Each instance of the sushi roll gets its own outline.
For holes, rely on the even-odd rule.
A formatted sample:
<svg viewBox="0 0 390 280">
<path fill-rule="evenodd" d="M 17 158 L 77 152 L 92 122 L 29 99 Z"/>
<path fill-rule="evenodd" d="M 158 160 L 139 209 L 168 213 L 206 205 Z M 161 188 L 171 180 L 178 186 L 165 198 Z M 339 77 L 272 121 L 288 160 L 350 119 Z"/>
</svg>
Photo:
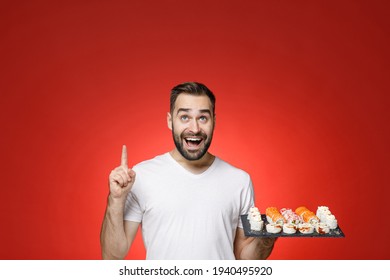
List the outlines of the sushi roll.
<svg viewBox="0 0 390 280">
<path fill-rule="evenodd" d="M 260 216 L 261 218 L 261 214 L 258 208 L 256 207 L 251 207 L 248 214 L 247 218 L 249 221 L 252 217 L 256 218 L 254 217 Z"/>
<path fill-rule="evenodd" d="M 283 224 L 283 232 L 287 234 L 292 234 L 296 233 L 296 226 L 293 224 L 289 224 L 285 223 L 287 224 Z"/>
<path fill-rule="evenodd" d="M 264 223 L 262 219 L 260 218 L 258 219 L 254 219 L 250 221 L 250 224 L 251 230 L 256 231 L 261 231 L 263 228 Z"/>
<path fill-rule="evenodd" d="M 337 224 L 337 220 L 333 214 L 331 212 L 327 206 L 319 206 L 317 210 L 317 215 L 319 218 L 321 223 L 324 223 L 328 225 L 330 229 L 336 229 L 338 225 Z"/>
<path fill-rule="evenodd" d="M 304 206 L 300 206 L 302 207 L 298 207 L 295 211 L 303 220 L 305 222 L 310 223 L 315 226 L 318 222 L 320 222 L 319 218 L 311 211 Z"/>
<path fill-rule="evenodd" d="M 256 219 L 261 218 L 261 214 L 259 213 L 251 213 L 249 214 L 248 215 L 248 220 L 251 221 L 252 219 Z"/>
<path fill-rule="evenodd" d="M 264 223 L 261 217 L 261 214 L 257 207 L 251 207 L 249 211 L 248 218 L 250 225 L 251 230 L 256 231 L 260 231 L 263 229 L 263 225 Z"/>
<path fill-rule="evenodd" d="M 316 226 L 316 231 L 320 234 L 326 234 L 330 232 L 330 229 L 328 225 L 324 223 L 318 223 Z"/>
<path fill-rule="evenodd" d="M 316 212 L 316 216 L 320 219 L 320 222 L 324 222 L 325 220 L 326 215 L 331 214 L 331 213 L 328 207 L 326 206 L 319 206 Z"/>
<path fill-rule="evenodd" d="M 282 208 L 280 211 L 280 212 L 286 221 L 286 223 L 291 223 L 297 225 L 303 222 L 302 218 L 294 212 L 293 213 L 292 209 L 286 208 Z"/>
<path fill-rule="evenodd" d="M 325 220 L 327 221 L 325 222 L 329 227 L 331 229 L 336 229 L 338 225 L 337 222 L 337 221 L 334 215 L 327 215 Z"/>
<path fill-rule="evenodd" d="M 299 224 L 298 227 L 299 232 L 303 234 L 310 234 L 314 232 L 314 226 L 312 224 L 308 223 L 301 223 L 303 224 Z"/>
<path fill-rule="evenodd" d="M 286 222 L 284 218 L 280 213 L 276 207 L 268 207 L 266 210 L 266 217 L 268 222 L 270 223 L 274 223 L 282 225 Z"/>
<path fill-rule="evenodd" d="M 282 229 L 282 226 L 278 224 L 270 223 L 266 225 L 266 231 L 269 233 L 274 233 L 272 234 L 280 233 Z"/>
</svg>

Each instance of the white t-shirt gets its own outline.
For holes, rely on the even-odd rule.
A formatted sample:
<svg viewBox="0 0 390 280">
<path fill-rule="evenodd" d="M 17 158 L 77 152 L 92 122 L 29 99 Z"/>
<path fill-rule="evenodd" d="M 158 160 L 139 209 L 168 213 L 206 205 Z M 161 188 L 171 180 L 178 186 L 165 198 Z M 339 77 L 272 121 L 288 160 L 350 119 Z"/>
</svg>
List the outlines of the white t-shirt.
<svg viewBox="0 0 390 280">
<path fill-rule="evenodd" d="M 247 173 L 231 165 L 216 157 L 212 165 L 204 172 L 200 174 L 194 174 L 187 170 L 174 160 L 170 154 L 167 153 L 136 165 L 133 169 L 136 173 L 136 180 L 127 199 L 124 217 L 125 220 L 138 222 L 142 223 L 142 234 L 147 254 L 146 259 L 205 259 L 235 259 L 234 252 L 234 240 L 237 227 L 242 227 L 240 215 L 248 213 L 249 209 L 253 204 L 253 189 L 250 177 Z"/>
</svg>

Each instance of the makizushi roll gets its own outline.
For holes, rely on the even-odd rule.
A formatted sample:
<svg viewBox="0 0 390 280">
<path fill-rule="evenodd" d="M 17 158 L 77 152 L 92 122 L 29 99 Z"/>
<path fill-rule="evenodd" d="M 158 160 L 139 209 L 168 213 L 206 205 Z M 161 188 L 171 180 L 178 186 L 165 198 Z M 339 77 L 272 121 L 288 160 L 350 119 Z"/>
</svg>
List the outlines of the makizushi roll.
<svg viewBox="0 0 390 280">
<path fill-rule="evenodd" d="M 266 225 L 266 230 L 268 233 L 272 233 L 277 234 L 275 233 L 280 233 L 282 229 L 282 225 L 278 224 L 270 223 Z"/>
<path fill-rule="evenodd" d="M 296 233 L 296 225 L 290 223 L 287 223 L 283 224 L 283 232 L 287 234 L 292 234 Z"/>
<path fill-rule="evenodd" d="M 280 211 L 280 212 L 286 221 L 286 223 L 291 223 L 297 225 L 303 222 L 302 218 L 294 212 L 289 208 L 282 208 Z"/>
<path fill-rule="evenodd" d="M 300 206 L 302 207 L 298 207 L 295 211 L 303 220 L 305 222 L 310 223 L 314 226 L 319 222 L 320 222 L 319 218 L 311 211 L 307 208 L 304 206 Z"/>
<path fill-rule="evenodd" d="M 282 215 L 281 214 L 276 207 L 268 207 L 266 210 L 266 217 L 268 222 L 272 224 L 273 223 L 281 225 L 283 225 L 286 221 Z"/>
<path fill-rule="evenodd" d="M 312 224 L 308 223 L 302 223 L 298 225 L 298 231 L 303 234 L 312 234 L 314 231 L 314 226 Z"/>
</svg>

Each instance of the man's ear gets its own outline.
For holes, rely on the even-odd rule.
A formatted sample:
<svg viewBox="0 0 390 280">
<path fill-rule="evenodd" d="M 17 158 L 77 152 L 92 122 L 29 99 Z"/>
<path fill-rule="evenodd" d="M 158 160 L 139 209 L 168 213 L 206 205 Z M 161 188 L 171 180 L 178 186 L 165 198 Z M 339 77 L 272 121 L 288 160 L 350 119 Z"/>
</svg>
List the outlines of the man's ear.
<svg viewBox="0 0 390 280">
<path fill-rule="evenodd" d="M 167 124 L 169 129 L 172 130 L 172 117 L 169 111 L 167 114 Z"/>
</svg>

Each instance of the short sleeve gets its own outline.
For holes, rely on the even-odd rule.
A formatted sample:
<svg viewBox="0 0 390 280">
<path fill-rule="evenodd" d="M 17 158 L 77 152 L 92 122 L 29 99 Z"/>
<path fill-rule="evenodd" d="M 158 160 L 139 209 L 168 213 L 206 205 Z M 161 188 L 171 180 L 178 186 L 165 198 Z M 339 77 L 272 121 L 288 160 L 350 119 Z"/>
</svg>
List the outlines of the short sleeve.
<svg viewBox="0 0 390 280">
<path fill-rule="evenodd" d="M 241 196 L 241 202 L 240 215 L 244 215 L 249 213 L 249 209 L 254 205 L 254 194 L 252 182 L 250 177 L 248 174 L 248 181 L 245 188 L 244 188 L 242 193 Z M 242 222 L 240 216 L 238 226 L 239 228 L 243 228 Z"/>
<path fill-rule="evenodd" d="M 124 220 L 137 222 L 141 222 L 142 221 L 143 213 L 140 206 L 136 196 L 133 192 L 130 192 L 127 197 L 124 214 Z"/>
</svg>

